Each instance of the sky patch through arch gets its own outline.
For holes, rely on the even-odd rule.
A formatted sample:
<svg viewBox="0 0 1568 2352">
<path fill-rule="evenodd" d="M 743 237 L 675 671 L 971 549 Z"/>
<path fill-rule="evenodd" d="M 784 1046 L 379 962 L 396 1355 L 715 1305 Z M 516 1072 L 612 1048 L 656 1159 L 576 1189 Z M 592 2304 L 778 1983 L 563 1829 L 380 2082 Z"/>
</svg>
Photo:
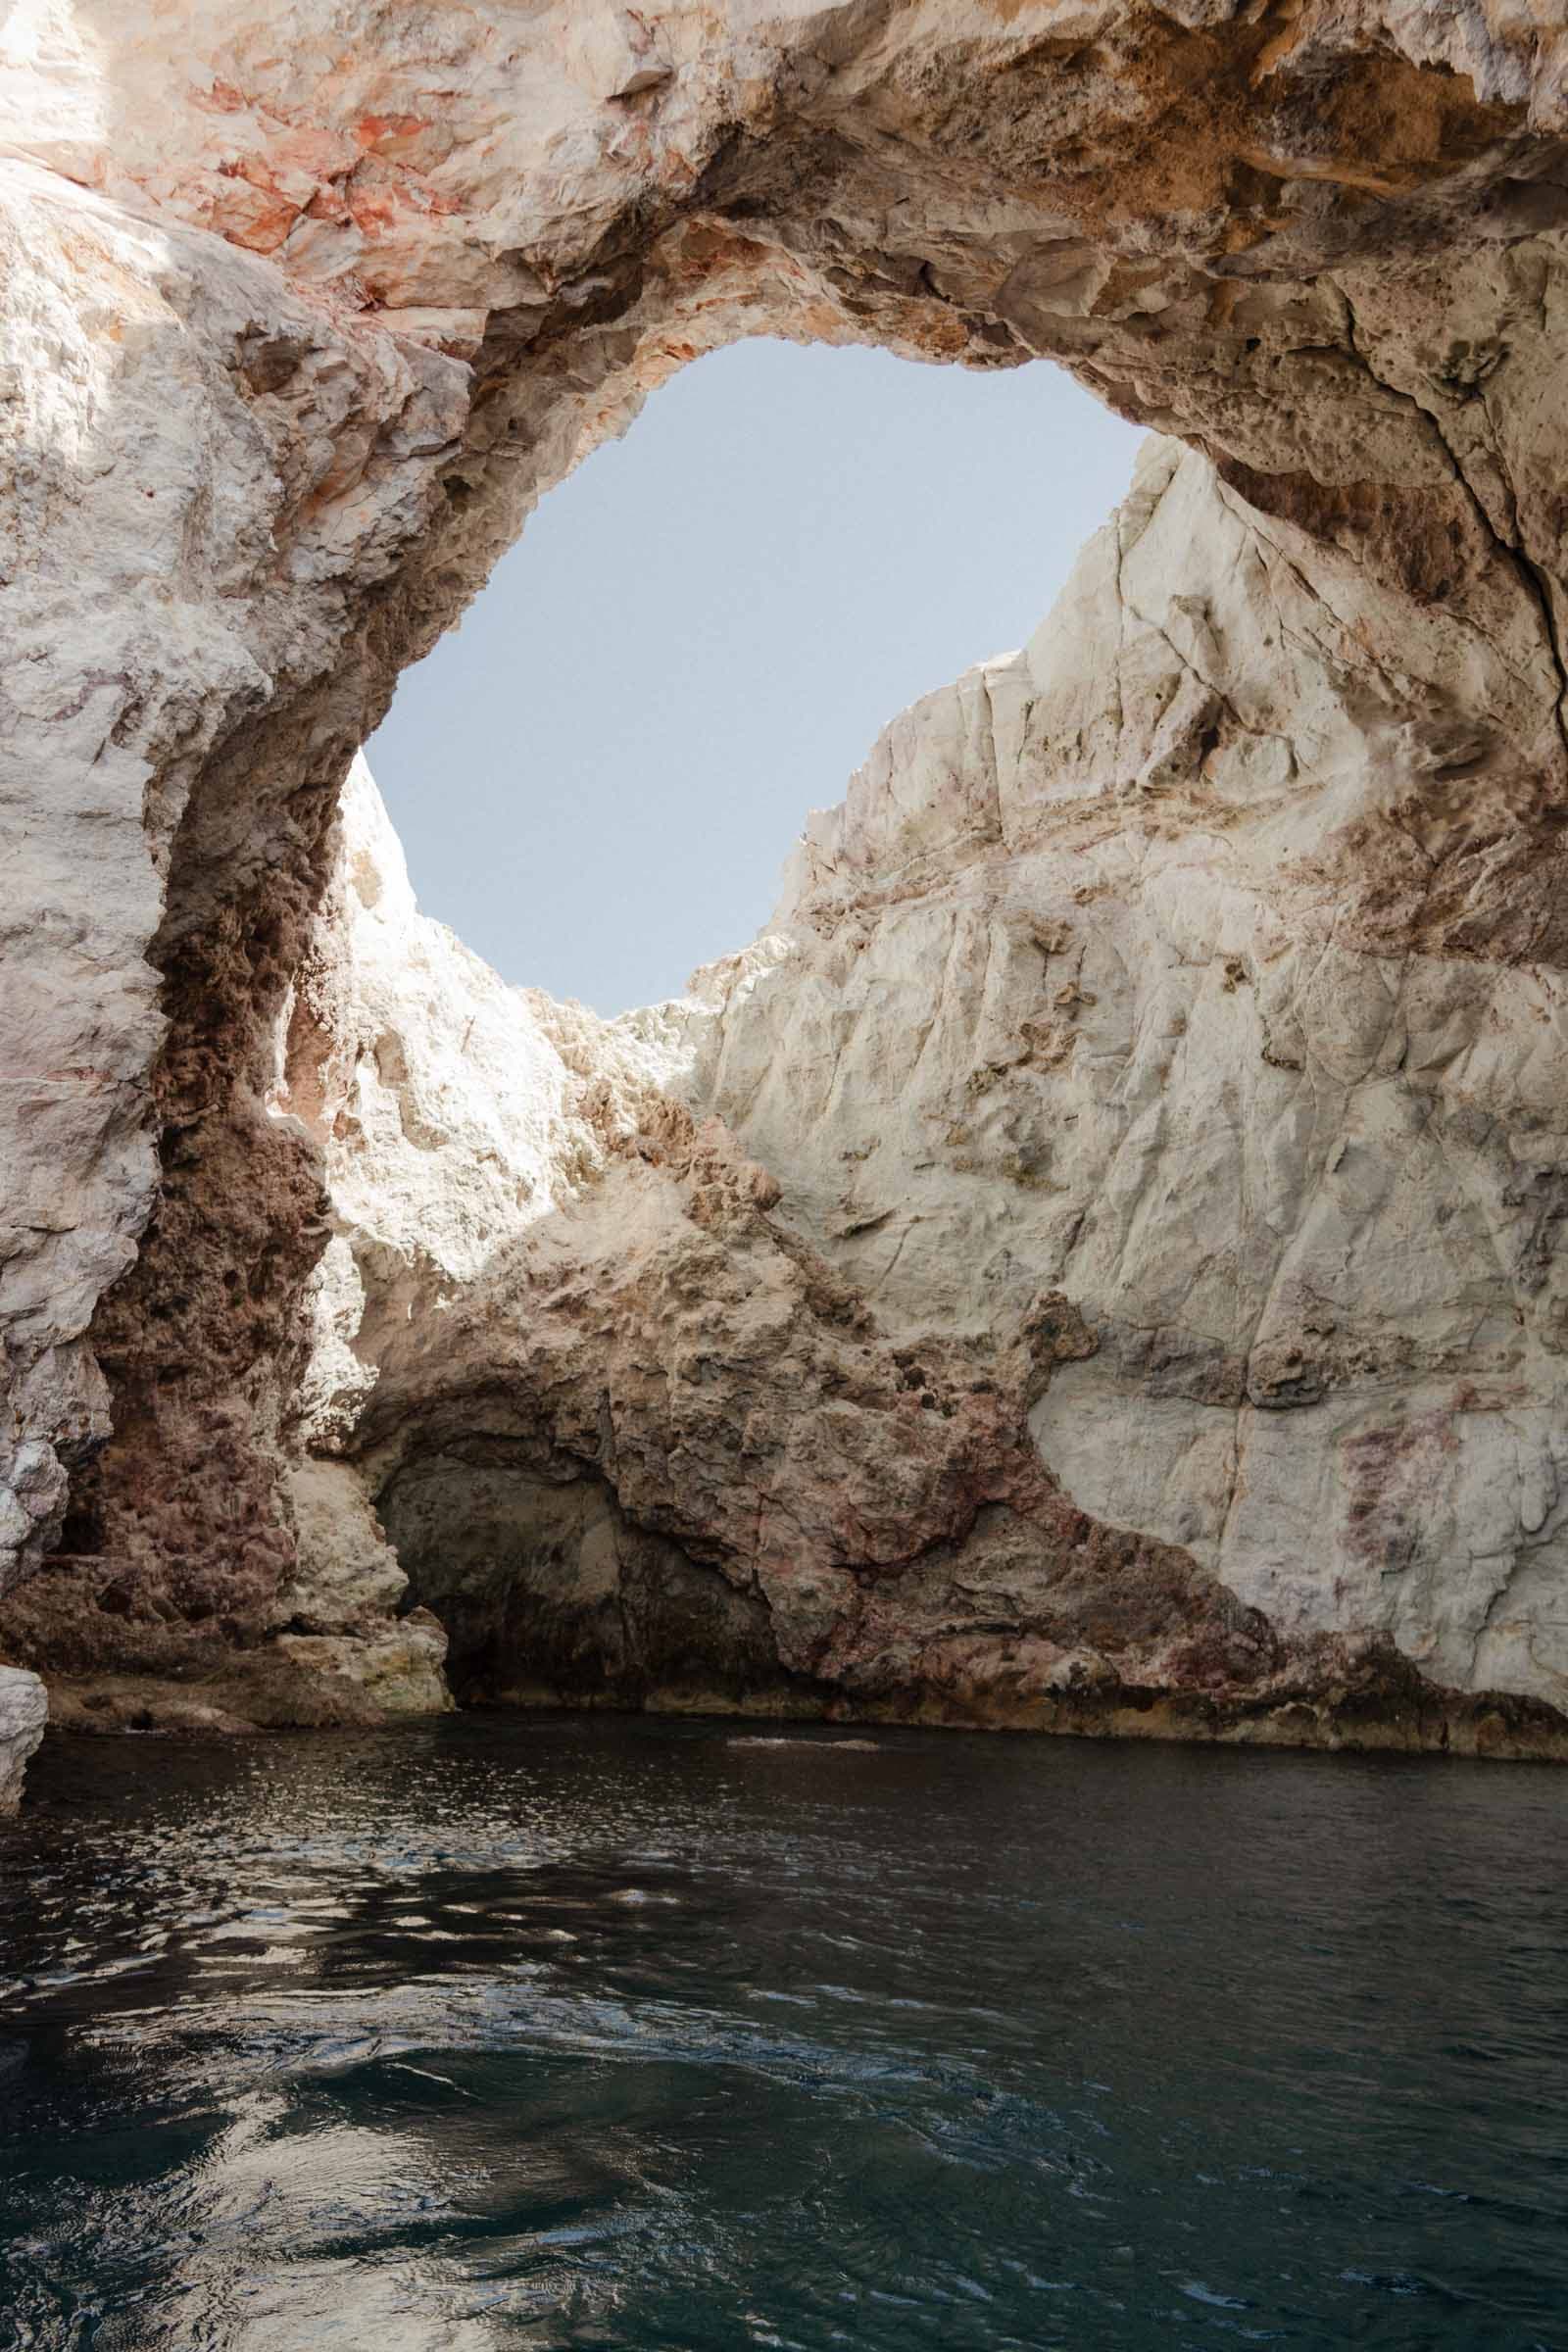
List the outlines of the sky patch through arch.
<svg viewBox="0 0 1568 2352">
<path fill-rule="evenodd" d="M 1027 636 L 1050 607 L 1083 542 L 1124 491 L 1140 435 L 1051 365 L 985 372 L 911 365 L 879 352 L 749 341 L 696 362 L 654 395 L 624 440 L 604 446 L 544 502 L 458 628 L 407 673 L 368 755 L 406 849 L 419 903 L 508 978 L 612 1012 L 678 993 L 694 965 L 743 945 L 767 921 L 781 865 L 808 808 L 834 804 L 882 726 L 912 700 Z"/>
</svg>

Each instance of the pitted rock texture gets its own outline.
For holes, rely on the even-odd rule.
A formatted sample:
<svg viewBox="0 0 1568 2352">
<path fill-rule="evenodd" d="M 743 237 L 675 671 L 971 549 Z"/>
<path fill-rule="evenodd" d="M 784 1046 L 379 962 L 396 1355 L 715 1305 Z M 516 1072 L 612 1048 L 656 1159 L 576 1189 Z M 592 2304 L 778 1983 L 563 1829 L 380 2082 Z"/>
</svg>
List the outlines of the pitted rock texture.
<svg viewBox="0 0 1568 2352">
<path fill-rule="evenodd" d="M 457 615 L 539 496 L 676 366 L 745 332 L 876 342 L 910 357 L 1013 366 L 1036 356 L 1212 466 L 1201 475 L 1226 518 L 1165 577 L 1146 564 L 1124 657 L 1047 681 L 1037 748 L 1123 895 L 1144 855 L 1123 801 L 1164 808 L 1149 889 L 1189 851 L 1192 893 L 1322 945 L 1315 980 L 1241 981 L 1225 1001 L 1269 1026 L 1265 1070 L 1301 1071 L 1293 1117 L 1326 1126 L 1352 1101 L 1382 1176 L 1400 1160 L 1461 1185 L 1455 1260 L 1472 1272 L 1438 1277 L 1431 1249 L 1396 1334 L 1396 1277 L 1350 1313 L 1313 1246 L 1285 1254 L 1277 1298 L 1258 1294 L 1298 1210 L 1345 1200 L 1313 1142 L 1274 1145 L 1279 1200 L 1251 1121 L 1274 1119 L 1274 1078 L 1238 1081 L 1203 1131 L 1246 1172 L 1234 1295 L 1146 1299 L 1139 1241 L 1168 1179 L 1132 1185 L 1137 1152 L 1088 1120 L 1089 1164 L 1132 1187 L 1129 1238 L 1086 1215 L 1086 1255 L 1065 1295 L 1107 1319 L 1092 1363 L 1036 1400 L 1047 1457 L 1085 1511 L 1165 1543 L 1281 1615 L 1282 1640 L 1317 1605 L 1285 1589 L 1312 1573 L 1282 1541 L 1267 1575 L 1250 1497 L 1295 1476 L 1264 1430 L 1344 1420 L 1336 1477 L 1355 1499 L 1318 1511 L 1348 1579 L 1343 1615 L 1375 1614 L 1410 1652 L 1454 1678 L 1550 1685 L 1554 1476 L 1542 1449 L 1552 1346 L 1555 1113 L 1534 1108 L 1560 969 L 1565 30 L 1553 10 L 1316 0 L 1291 12 L 1057 2 L 517 9 L 505 0 L 29 0 L 0 27 L 0 206 L 6 254 L 0 722 L 7 758 L 0 1584 L 37 1571 L 33 1586 L 120 1596 L 73 1639 L 127 1623 L 164 1626 L 172 1675 L 192 1628 L 199 1649 L 247 1656 L 280 1641 L 372 1641 L 373 1608 L 345 1631 L 289 1633 L 302 1563 L 293 1471 L 314 1407 L 309 1294 L 334 1225 L 310 1119 L 272 1108 L 279 1029 L 304 968 L 320 959 L 334 809 L 400 668 Z M 1178 1357 L 1164 1455 L 1133 1496 L 1106 1443 L 1055 1428 L 1076 1393 L 1102 1417 L 1151 1396 L 1168 1327 Z M 781 1165 L 781 1230 L 851 1288 L 885 1245 L 830 1229 L 826 1184 Z M 976 771 L 956 834 L 947 816 L 906 846 L 952 861 L 1019 848 Z M 692 1081 L 742 1146 L 711 1139 L 682 1178 L 779 1152 L 721 1074 Z M 1129 899 L 1121 933 L 1187 970 L 1213 958 L 1179 909 Z M 1473 1279 L 1476 1396 L 1462 1428 L 1428 1382 L 1466 1345 L 1459 1292 Z M 1009 1305 L 985 1328 L 961 1269 L 948 1338 L 1002 1362 L 1017 1344 Z M 1245 670 L 1225 638 L 1238 543 L 1260 582 Z M 831 851 L 858 890 L 892 886 L 854 826 Z M 878 1272 L 895 1323 L 933 1237 L 908 1239 L 907 1271 Z M 1378 1006 L 1395 999 L 1404 1067 L 1383 1070 Z M 1075 1008 L 1043 1006 L 1030 1053 L 1050 1057 Z M 21 1584 L 48 1655 L 51 1603 Z M 1420 1409 L 1365 1419 L 1374 1393 Z"/>
<path fill-rule="evenodd" d="M 416 912 L 398 850 L 364 771 L 350 788 L 335 881 L 290 1031 L 341 1223 L 318 1271 L 311 1443 L 355 1461 L 407 1571 L 452 1634 L 459 1688 L 477 1693 L 1557 1752 L 1565 1690 L 1564 1275 L 1554 1243 L 1568 1141 L 1549 815 L 1525 872 L 1496 854 L 1553 729 L 1550 670 L 1531 671 L 1528 614 L 1493 649 L 1440 612 L 1397 644 L 1357 564 L 1245 508 L 1200 458 L 1151 442 L 1131 493 L 1029 648 L 963 677 L 894 722 L 838 808 L 810 819 L 770 934 L 696 979 L 690 999 L 611 1023 L 502 985 Z M 1507 964 L 1468 946 L 1503 908 L 1544 952 Z"/>
<path fill-rule="evenodd" d="M 351 782 L 317 959 L 303 970 L 280 1106 L 316 1123 L 340 1223 L 316 1278 L 317 1348 L 303 1428 L 323 1469 L 354 1464 L 416 1589 L 453 1637 L 452 1676 L 465 1693 L 813 1712 L 835 1707 L 1002 1720 L 1051 1694 L 1108 1688 L 1147 1670 L 1166 1682 L 1250 1681 L 1281 1662 L 1267 1628 L 1178 1548 L 1096 1525 L 1059 1493 L 1029 1441 L 1028 1408 L 1093 1341 L 1063 1298 L 1021 1298 L 1005 1335 L 887 1327 L 783 1210 L 778 1183 L 695 1098 L 696 1058 L 737 990 L 777 968 L 777 938 L 707 977 L 710 996 L 610 1022 L 502 984 L 416 910 L 395 842 L 364 769 Z"/>
</svg>

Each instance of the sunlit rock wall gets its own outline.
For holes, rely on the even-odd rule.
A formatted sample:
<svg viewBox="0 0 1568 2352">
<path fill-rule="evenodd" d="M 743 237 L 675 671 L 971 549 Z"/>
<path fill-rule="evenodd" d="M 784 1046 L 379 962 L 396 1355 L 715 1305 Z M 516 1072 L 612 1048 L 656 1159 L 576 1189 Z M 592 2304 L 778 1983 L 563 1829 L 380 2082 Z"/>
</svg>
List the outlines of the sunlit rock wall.
<svg viewBox="0 0 1568 2352">
<path fill-rule="evenodd" d="M 1058 1371 L 1031 1417 L 1044 1459 L 1086 1513 L 1182 1546 L 1282 1636 L 1381 1633 L 1440 1683 L 1568 1696 L 1568 1445 L 1564 1441 L 1568 1074 L 1553 749 L 1555 679 L 1523 605 L 1490 636 L 1438 611 L 1396 622 L 1355 567 L 1241 507 L 1202 461 L 1152 444 L 1117 522 L 1089 547 L 1055 613 L 1026 651 L 921 704 L 886 734 L 841 809 L 811 823 L 784 918 L 791 951 L 727 1011 L 703 1051 L 695 1087 L 781 1181 L 785 1209 L 894 1330 L 1004 1331 L 1037 1288 L 1067 1294 L 1098 1346 Z"/>
<path fill-rule="evenodd" d="M 1494 638 L 1437 610 L 1402 624 L 1355 564 L 1243 507 L 1202 459 L 1150 442 L 1130 495 L 1027 650 L 975 670 L 893 722 L 838 809 L 810 817 L 770 934 L 699 977 L 691 1000 L 607 1024 L 501 985 L 417 915 L 368 777 L 352 789 L 341 856 L 350 895 L 323 934 L 336 978 L 312 984 L 330 1051 L 328 1168 L 341 1224 L 319 1271 L 316 1442 L 355 1461 L 418 1589 L 454 1633 L 459 1680 L 472 1692 L 1223 1731 L 1227 1735 L 1553 1747 L 1551 1722 L 1462 1693 L 1565 1700 L 1564 1274 L 1555 1229 L 1568 1199 L 1568 1097 L 1550 792 L 1556 680 L 1525 601 L 1498 604 Z"/>
</svg>

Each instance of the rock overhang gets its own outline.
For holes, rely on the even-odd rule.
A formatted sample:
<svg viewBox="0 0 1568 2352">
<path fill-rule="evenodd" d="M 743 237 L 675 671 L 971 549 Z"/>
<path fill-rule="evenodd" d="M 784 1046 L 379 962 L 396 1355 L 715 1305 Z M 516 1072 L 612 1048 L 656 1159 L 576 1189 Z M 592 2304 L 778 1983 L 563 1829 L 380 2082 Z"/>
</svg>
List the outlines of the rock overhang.
<svg viewBox="0 0 1568 2352">
<path fill-rule="evenodd" d="M 1026 858 L 1069 789 L 1172 866 L 1156 935 L 1191 956 L 1181 857 L 1206 873 L 1212 925 L 1329 923 L 1351 1019 L 1329 1023 L 1228 941 L 1217 1017 L 1256 1002 L 1263 1069 L 1345 1078 L 1391 960 L 1424 974 L 1414 1066 L 1441 1069 L 1446 1033 L 1478 1071 L 1486 1020 L 1516 1023 L 1520 1070 L 1453 1107 L 1447 1153 L 1471 1152 L 1480 1223 L 1520 1237 L 1508 1305 L 1553 1353 L 1555 1128 L 1529 1073 L 1560 956 L 1562 420 L 1552 400 L 1561 275 L 1562 29 L 1485 11 L 1302 9 L 1289 20 L 1212 8 L 663 9 L 428 9 L 404 24 L 352 0 L 207 11 L 39 4 L 7 23 L 18 339 L 11 693 L 28 775 L 16 822 L 29 853 L 9 961 L 25 1048 L 10 1159 L 35 1175 L 38 1088 L 46 1089 L 53 1208 L 20 1218 L 0 1286 L 11 1368 L 16 1567 L 37 1567 L 59 1534 L 68 1482 L 106 1488 L 104 1585 L 239 1643 L 272 1638 L 299 1553 L 284 1473 L 311 1389 L 308 1299 L 333 1214 L 320 1187 L 331 1146 L 270 1116 L 279 1020 L 295 1024 L 331 894 L 339 784 L 401 667 L 457 614 L 539 494 L 675 366 L 735 334 L 775 330 L 986 366 L 1054 357 L 1125 412 L 1206 452 L 1218 477 L 1137 491 L 1079 589 L 1086 629 L 1057 628 L 988 740 L 1010 779 L 998 841 Z M 743 1145 L 697 1136 L 711 1107 L 628 1113 L 619 1061 L 587 1116 L 581 1170 L 641 1135 L 641 1185 L 668 1166 L 712 1232 L 761 1213 Z M 1110 1050 L 1081 971 L 975 1054 L 1004 1093 Z M 992 1199 L 962 1226 L 968 1249 L 1004 1200 L 1050 1198 L 1038 1104 L 986 1105 L 981 1088 L 955 1173 Z M 943 856 L 965 888 L 952 811 L 929 810 L 932 906 L 888 906 L 873 782 L 849 831 L 863 931 L 938 920 Z M 851 1312 L 800 1255 L 827 1227 L 781 1245 L 808 1311 Z M 1203 508 L 1197 545 L 1153 556 L 1184 497 Z M 1020 939 L 1025 910 L 971 912 L 971 933 Z M 850 1203 L 850 1255 L 876 1243 L 879 1203 Z M 1502 1173 L 1474 1120 L 1500 1122 L 1522 1175 Z M 1549 1500 L 1524 1581 L 1551 1586 Z M 1519 1002 L 1483 1008 L 1473 974 L 1497 967 Z M 1295 1340 L 1258 1331 L 1279 1393 Z M 605 1040 L 552 1043 L 574 1078 Z M 1526 1601 L 1514 1650 L 1538 1644 L 1544 1601 Z M 146 956 L 163 972 L 164 1043 L 151 1016 Z"/>
</svg>

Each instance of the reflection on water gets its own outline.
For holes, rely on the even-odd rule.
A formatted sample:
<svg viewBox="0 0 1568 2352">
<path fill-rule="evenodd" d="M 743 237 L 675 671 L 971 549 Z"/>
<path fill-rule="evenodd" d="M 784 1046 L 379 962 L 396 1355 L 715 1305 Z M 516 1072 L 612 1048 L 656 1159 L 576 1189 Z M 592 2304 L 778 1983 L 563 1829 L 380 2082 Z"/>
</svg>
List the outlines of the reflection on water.
<svg viewBox="0 0 1568 2352">
<path fill-rule="evenodd" d="M 1568 2343 L 1568 1776 L 1538 1768 L 1256 1756 L 930 1734 L 756 1736 L 726 1725 L 472 1717 L 390 1734 L 303 1738 L 242 1747 L 60 1742 L 39 1759 L 23 1824 L 0 1838 L 0 2346 L 209 2352 L 479 2352 L 490 2345 L 730 2352 L 731 2347 L 1151 2348 L 1195 2341 L 1523 2351 Z"/>
</svg>

